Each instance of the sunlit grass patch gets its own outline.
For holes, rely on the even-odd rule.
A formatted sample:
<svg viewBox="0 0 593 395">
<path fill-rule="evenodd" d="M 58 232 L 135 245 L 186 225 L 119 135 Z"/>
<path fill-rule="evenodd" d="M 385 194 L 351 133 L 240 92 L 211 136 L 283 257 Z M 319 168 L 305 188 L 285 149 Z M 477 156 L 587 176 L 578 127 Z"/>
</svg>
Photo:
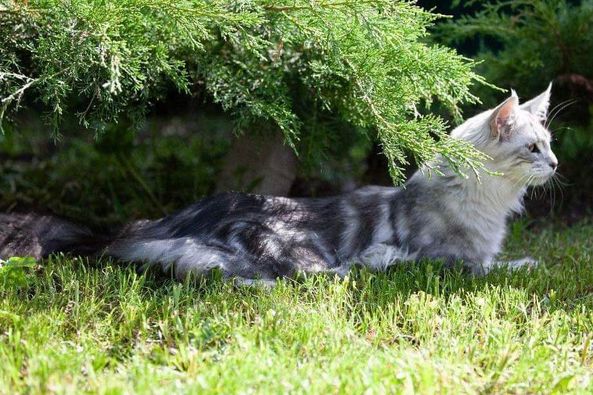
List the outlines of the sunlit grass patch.
<svg viewBox="0 0 593 395">
<path fill-rule="evenodd" d="M 109 261 L 93 262 L 59 255 L 41 263 L 41 267 L 27 268 L 23 283 L 3 286 L 0 293 L 0 393 L 90 392 L 113 393 L 215 392 L 220 393 L 327 393 L 393 392 L 452 393 L 501 392 L 525 393 L 591 391 L 593 279 L 593 226 L 582 225 L 571 228 L 527 230 L 522 222 L 512 227 L 506 255 L 512 257 L 531 255 L 544 263 L 534 271 L 521 270 L 511 274 L 500 269 L 485 278 L 470 278 L 459 270 L 443 271 L 438 263 L 404 264 L 380 274 L 357 269 L 345 280 L 324 276 L 280 281 L 275 288 L 237 287 L 215 275 L 183 284 L 153 274 L 139 275 L 133 268 Z"/>
</svg>

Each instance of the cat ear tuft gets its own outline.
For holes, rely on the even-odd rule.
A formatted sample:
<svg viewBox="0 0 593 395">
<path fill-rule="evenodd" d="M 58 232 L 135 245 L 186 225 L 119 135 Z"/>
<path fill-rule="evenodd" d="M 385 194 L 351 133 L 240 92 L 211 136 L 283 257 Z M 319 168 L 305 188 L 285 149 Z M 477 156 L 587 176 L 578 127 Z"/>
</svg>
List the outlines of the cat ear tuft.
<svg viewBox="0 0 593 395">
<path fill-rule="evenodd" d="M 498 106 L 494 110 L 490 119 L 491 136 L 500 140 L 507 140 L 511 135 L 513 126 L 515 119 L 515 113 L 519 106 L 519 100 L 514 90 L 512 90 L 511 96 Z"/>
<path fill-rule="evenodd" d="M 551 81 L 550 83 L 545 91 L 539 95 L 521 105 L 520 108 L 529 112 L 537 117 L 542 123 L 546 121 L 549 105 L 551 93 L 552 83 Z"/>
</svg>

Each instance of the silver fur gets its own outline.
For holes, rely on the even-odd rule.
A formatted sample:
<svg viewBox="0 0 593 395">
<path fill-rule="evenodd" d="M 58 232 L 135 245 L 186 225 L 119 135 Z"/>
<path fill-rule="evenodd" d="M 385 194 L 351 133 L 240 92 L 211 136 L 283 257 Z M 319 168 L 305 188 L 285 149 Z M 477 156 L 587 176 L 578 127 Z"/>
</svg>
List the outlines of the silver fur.
<svg viewBox="0 0 593 395">
<path fill-rule="evenodd" d="M 426 166 L 417 171 L 403 188 L 366 187 L 345 195 L 320 199 L 296 199 L 229 193 L 208 197 L 177 213 L 155 221 L 139 221 L 124 228 L 115 239 L 105 243 L 104 253 L 120 259 L 161 266 L 163 270 L 172 270 L 179 279 L 218 268 L 227 276 L 247 285 L 258 279 L 268 284 L 281 276 L 292 276 L 300 272 L 329 272 L 345 275 L 353 264 L 360 264 L 378 271 L 405 260 L 440 259 L 449 264 L 460 260 L 477 275 L 487 274 L 496 265 L 505 265 L 511 268 L 536 264 L 531 258 L 503 263 L 495 261 L 504 240 L 508 215 L 522 210 L 522 199 L 529 186 L 542 184 L 554 174 L 558 162 L 550 148 L 550 134 L 544 126 L 550 95 L 550 86 L 545 92 L 521 106 L 515 93 L 497 107 L 477 115 L 453 130 L 451 137 L 466 140 L 490 157 L 484 166 L 491 171 L 462 177 L 452 171 L 444 160 L 437 158 L 431 167 L 439 167 L 443 175 L 428 174 Z"/>
<path fill-rule="evenodd" d="M 325 199 L 294 199 L 236 194 L 231 193 L 208 198 L 172 216 L 152 222 L 145 222 L 129 227 L 108 249 L 108 253 L 122 259 L 158 263 L 165 269 L 174 266 L 177 277 L 182 278 L 189 273 L 202 273 L 216 266 L 230 277 L 269 280 L 302 272 L 333 272 L 344 275 L 352 264 L 362 264 L 378 271 L 401 261 L 428 258 L 442 259 L 448 262 L 461 260 L 476 274 L 485 274 L 498 264 L 505 264 L 512 268 L 536 263 L 531 259 L 502 263 L 496 261 L 506 232 L 506 221 L 510 214 L 521 210 L 523 196 L 528 186 L 543 183 L 554 174 L 557 161 L 550 147 L 550 134 L 543 126 L 550 96 L 550 86 L 543 94 L 520 106 L 515 93 L 498 107 L 484 112 L 468 120 L 452 132 L 452 137 L 467 140 L 491 158 L 485 167 L 500 174 L 468 174 L 467 178 L 461 177 L 448 168 L 445 161 L 437 159 L 436 165 L 443 171 L 443 175 L 428 175 L 425 168 L 416 172 L 403 188 L 366 187 L 349 194 Z M 530 144 L 535 144 L 540 152 L 530 152 Z"/>
</svg>

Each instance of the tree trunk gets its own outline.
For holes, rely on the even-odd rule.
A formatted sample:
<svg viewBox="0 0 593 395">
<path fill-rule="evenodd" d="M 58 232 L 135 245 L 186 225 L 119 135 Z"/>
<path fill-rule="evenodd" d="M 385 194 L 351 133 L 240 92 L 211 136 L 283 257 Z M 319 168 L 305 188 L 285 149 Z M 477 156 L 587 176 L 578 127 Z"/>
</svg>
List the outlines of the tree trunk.
<svg viewBox="0 0 593 395">
<path fill-rule="evenodd" d="M 285 144 L 280 134 L 262 136 L 258 135 L 241 135 L 235 139 L 224 163 L 217 186 L 217 192 L 233 190 L 267 195 L 286 196 L 290 190 L 297 173 L 297 158 L 293 150 Z"/>
</svg>

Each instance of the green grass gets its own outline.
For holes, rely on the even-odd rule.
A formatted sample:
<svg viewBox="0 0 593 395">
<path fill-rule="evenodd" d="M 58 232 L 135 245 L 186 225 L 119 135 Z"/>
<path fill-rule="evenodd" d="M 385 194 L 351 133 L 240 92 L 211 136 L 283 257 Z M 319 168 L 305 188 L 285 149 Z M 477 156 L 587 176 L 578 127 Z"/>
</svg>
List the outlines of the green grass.
<svg viewBox="0 0 593 395">
<path fill-rule="evenodd" d="M 482 279 L 469 278 L 457 270 L 441 272 L 437 264 L 401 265 L 385 273 L 354 272 L 346 281 L 318 275 L 297 281 L 283 280 L 273 289 L 235 287 L 216 276 L 182 284 L 154 275 L 137 275 L 132 268 L 106 261 L 91 263 L 74 258 L 56 257 L 40 263 L 38 268 L 25 267 L 25 281 L 0 282 L 0 393 L 251 393 L 405 393 L 516 393 L 591 392 L 593 388 L 593 312 L 593 225 L 582 224 L 571 228 L 551 227 L 528 231 L 523 223 L 514 224 L 505 255 L 514 258 L 526 255 L 542 258 L 544 265 L 530 272 L 509 273 L 499 270 Z"/>
</svg>

